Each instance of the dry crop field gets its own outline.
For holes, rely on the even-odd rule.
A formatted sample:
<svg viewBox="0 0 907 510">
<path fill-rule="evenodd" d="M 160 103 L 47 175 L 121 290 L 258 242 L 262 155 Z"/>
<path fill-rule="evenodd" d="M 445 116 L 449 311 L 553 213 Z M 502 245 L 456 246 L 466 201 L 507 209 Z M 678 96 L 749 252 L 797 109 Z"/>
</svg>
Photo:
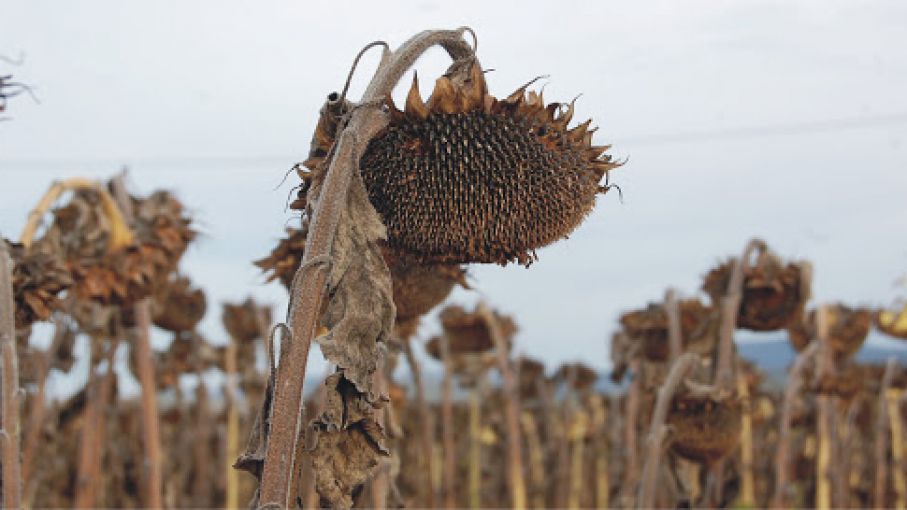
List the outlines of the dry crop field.
<svg viewBox="0 0 907 510">
<path fill-rule="evenodd" d="M 657 303 L 627 303 L 611 339 L 612 373 L 601 373 L 579 362 L 547 367 L 545 360 L 518 355 L 519 320 L 496 309 L 493 296 L 471 308 L 448 302 L 452 289 L 473 284 L 466 276 L 472 264 L 524 265 L 529 280 L 538 249 L 560 241 L 580 227 L 598 201 L 620 199 L 612 174 L 632 171 L 632 163 L 615 159 L 576 101 L 549 101 L 535 80 L 500 96 L 488 89 L 473 29 L 421 31 L 396 49 L 381 41 L 364 46 L 349 74 L 364 52 L 381 52 L 381 62 L 360 99 L 348 96 L 348 86 L 327 96 L 313 125 L 309 156 L 295 167 L 292 209 L 300 213 L 276 246 L 261 246 L 257 265 L 268 280 L 280 281 L 290 296 L 287 311 L 242 298 L 213 310 L 204 292 L 181 267 L 181 258 L 199 235 L 191 210 L 170 190 L 132 190 L 123 172 L 103 181 L 77 178 L 47 183 L 47 194 L 34 197 L 23 231 L 0 242 L 0 302 L 2 501 L 7 508 L 241 508 L 463 508 L 907 507 L 907 469 L 903 442 L 907 370 L 895 362 L 868 364 L 855 360 L 871 329 L 907 341 L 907 305 L 879 309 L 811 301 L 814 273 L 809 260 L 791 260 L 756 238 L 703 272 L 701 289 L 667 290 Z M 741 330 L 784 333 L 798 354 L 780 388 L 739 355 L 734 336 Z M 448 54 L 451 66 L 441 76 L 413 76 L 403 105 L 390 96 L 423 52 L 438 46 Z M 51 371 L 69 372 L 77 355 L 89 359 L 89 380 L 65 399 L 47 392 Z M 117 350 L 128 351 L 127 367 L 141 386 L 137 397 L 121 395 L 114 368 Z M 432 359 L 414 356 L 418 327 L 434 309 L 440 328 L 423 346 Z M 0 115 L 29 87 L 6 75 L 0 77 Z M 228 338 L 206 338 L 197 326 L 210 313 L 219 314 Z M 36 323 L 52 323 L 53 340 L 44 348 L 29 341 Z M 306 374 L 311 349 L 320 350 L 331 366 L 326 374 Z M 186 394 L 178 381 L 214 372 L 218 377 Z M 165 351 L 152 348 L 152 329 L 173 337 Z M 439 392 L 431 391 L 427 371 L 444 373 Z M 423 99 L 417 80 L 434 81 L 431 94 Z M 616 383 L 603 391 L 604 377 Z"/>
</svg>

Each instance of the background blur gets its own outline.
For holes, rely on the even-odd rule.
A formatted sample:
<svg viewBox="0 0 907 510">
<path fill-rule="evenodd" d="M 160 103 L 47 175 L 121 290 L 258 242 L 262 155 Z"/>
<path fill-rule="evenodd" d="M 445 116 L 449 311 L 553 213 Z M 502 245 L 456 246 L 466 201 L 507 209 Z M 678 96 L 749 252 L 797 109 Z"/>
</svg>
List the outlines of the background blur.
<svg viewBox="0 0 907 510">
<path fill-rule="evenodd" d="M 17 238 L 29 210 L 53 180 L 74 176 L 109 177 L 126 165 L 137 193 L 168 187 L 194 210 L 204 237 L 185 257 L 182 269 L 207 291 L 211 308 L 202 331 L 215 342 L 223 338 L 218 303 L 251 295 L 275 306 L 279 318 L 286 310 L 287 294 L 277 283 L 266 285 L 251 261 L 267 254 L 293 216 L 284 206 L 295 176 L 283 181 L 284 174 L 305 156 L 318 110 L 327 94 L 341 88 L 353 57 L 364 44 L 380 38 L 395 46 L 421 29 L 472 26 L 478 35 L 480 56 L 493 95 L 506 95 L 531 78 L 545 73 L 545 98 L 564 101 L 581 93 L 576 119 L 591 117 L 600 128 L 594 140 L 614 144 L 613 153 L 629 162 L 611 175 L 623 190 L 623 204 L 615 192 L 599 198 L 596 210 L 571 238 L 542 251 L 533 267 L 471 266 L 472 291 L 457 290 L 451 301 L 469 304 L 482 297 L 519 321 L 518 349 L 554 363 L 579 359 L 597 368 L 608 368 L 608 341 L 620 312 L 661 298 L 668 285 L 688 296 L 697 292 L 700 278 L 719 259 L 738 254 L 747 238 L 762 235 L 782 257 L 811 259 L 815 266 L 814 298 L 866 305 L 886 304 L 906 292 L 894 283 L 907 269 L 907 210 L 902 199 L 907 187 L 907 3 L 898 1 L 583 2 L 416 2 L 412 3 L 290 2 L 159 2 L 142 4 L 108 1 L 58 2 L 1 0 L 0 5 L 0 54 L 25 60 L 19 67 L 0 61 L 0 70 L 34 86 L 40 105 L 25 96 L 14 99 L 0 128 L 0 233 Z M 448 62 L 440 49 L 418 63 L 423 98 Z M 355 77 L 351 97 L 358 97 L 373 72 L 379 51 L 367 54 Z M 419 337 L 427 338 L 438 326 L 427 320 Z M 868 344 L 887 347 L 894 344 L 875 335 Z M 411 74 L 396 91 L 401 99 Z M 313 355 L 312 365 L 324 366 L 320 355 Z"/>
</svg>

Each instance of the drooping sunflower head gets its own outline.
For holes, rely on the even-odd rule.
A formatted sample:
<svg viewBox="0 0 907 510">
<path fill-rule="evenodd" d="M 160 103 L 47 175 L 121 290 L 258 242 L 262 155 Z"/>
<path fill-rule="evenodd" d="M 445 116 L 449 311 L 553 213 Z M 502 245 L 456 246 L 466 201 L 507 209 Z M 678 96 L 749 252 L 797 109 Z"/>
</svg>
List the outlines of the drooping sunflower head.
<svg viewBox="0 0 907 510">
<path fill-rule="evenodd" d="M 575 104 L 545 103 L 541 93 L 527 92 L 529 83 L 502 100 L 488 94 L 482 69 L 474 62 L 456 66 L 437 80 L 429 100 L 423 102 L 415 75 L 402 112 L 389 97 L 385 100 L 390 124 L 370 141 L 360 161 L 360 172 L 372 203 L 388 228 L 388 246 L 428 262 L 469 263 L 476 262 L 505 264 L 514 260 L 527 265 L 536 257 L 534 251 L 570 234 L 591 211 L 597 194 L 608 189 L 600 183 L 609 170 L 619 165 L 605 152 L 609 146 L 592 146 L 591 120 L 569 129 Z M 310 158 L 304 163 L 312 172 L 299 172 L 304 181 L 301 196 L 325 169 L 323 164 L 336 137 L 336 117 L 324 109 L 313 140 Z M 306 202 L 298 199 L 297 208 Z"/>
</svg>

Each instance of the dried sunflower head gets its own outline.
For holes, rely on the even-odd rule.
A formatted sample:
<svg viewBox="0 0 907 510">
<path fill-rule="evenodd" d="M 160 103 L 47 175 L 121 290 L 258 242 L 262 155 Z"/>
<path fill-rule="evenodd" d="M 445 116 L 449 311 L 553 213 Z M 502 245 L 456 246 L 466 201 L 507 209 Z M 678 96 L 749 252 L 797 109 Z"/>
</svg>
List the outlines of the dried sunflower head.
<svg viewBox="0 0 907 510">
<path fill-rule="evenodd" d="M 457 305 L 451 305 L 442 310 L 439 316 L 447 338 L 452 372 L 460 376 L 462 384 L 469 385 L 475 383 L 480 375 L 496 364 L 495 345 L 486 322 L 477 311 L 469 312 Z M 509 317 L 493 311 L 509 351 L 512 344 L 512 339 L 517 330 L 515 322 Z M 434 336 L 426 345 L 426 352 L 435 359 L 442 360 L 442 339 Z"/>
<path fill-rule="evenodd" d="M 607 172 L 619 165 L 604 153 L 609 146 L 592 146 L 591 120 L 569 129 L 574 111 L 574 104 L 545 103 L 541 94 L 526 91 L 528 83 L 503 100 L 489 95 L 482 70 L 474 60 L 470 65 L 457 66 L 438 79 L 427 102 L 422 101 L 415 76 L 403 112 L 396 107 L 389 96 L 386 101 L 391 123 L 371 140 L 360 162 L 361 175 L 372 203 L 388 228 L 388 246 L 424 261 L 451 263 L 506 263 L 514 260 L 527 265 L 535 258 L 535 250 L 569 235 L 591 211 L 597 194 L 609 188 L 600 184 Z M 311 172 L 300 171 L 303 184 L 297 206 L 305 205 L 305 192 L 318 182 L 325 169 L 324 162 L 337 134 L 336 112 L 325 109 L 317 127 L 309 159 L 304 164 Z"/>
<path fill-rule="evenodd" d="M 659 362 L 667 361 L 669 355 L 668 326 L 667 311 L 662 303 L 650 303 L 646 308 L 625 313 L 619 320 L 628 339 L 639 343 L 639 351 L 648 361 Z M 718 312 L 713 308 L 705 306 L 696 298 L 679 301 L 681 331 L 684 351 L 706 354 L 713 350 L 717 342 L 719 322 Z"/>
<path fill-rule="evenodd" d="M 253 298 L 247 298 L 243 303 L 239 304 L 224 303 L 221 319 L 226 329 L 232 338 L 241 344 L 251 343 L 263 336 L 262 328 L 271 325 L 271 311 L 270 307 L 258 305 Z"/>
<path fill-rule="evenodd" d="M 868 335 L 872 320 L 872 314 L 869 310 L 861 308 L 855 309 L 842 304 L 836 304 L 828 307 L 829 335 L 829 345 L 837 358 L 846 358 L 851 356 L 860 349 Z M 816 336 L 816 310 L 811 310 L 798 320 L 794 320 L 788 328 L 790 342 L 797 351 L 801 352 Z"/>
<path fill-rule="evenodd" d="M 561 365 L 555 373 L 553 377 L 553 381 L 570 384 L 573 389 L 582 391 L 591 387 L 597 382 L 598 378 L 597 372 L 583 363 L 578 362 L 574 363 L 569 363 Z"/>
<path fill-rule="evenodd" d="M 155 290 L 152 302 L 152 318 L 155 325 L 163 329 L 174 332 L 192 331 L 205 315 L 207 303 L 204 291 L 198 288 L 193 288 L 190 279 L 183 276 L 173 275 Z"/>
<path fill-rule="evenodd" d="M 15 308 L 15 329 L 28 328 L 33 322 L 48 320 L 53 311 L 60 308 L 60 301 L 57 296 L 72 285 L 72 279 L 64 261 L 58 244 L 52 238 L 45 238 L 26 248 L 20 244 L 2 240 L 6 244 L 13 263 L 12 279 Z"/>
<path fill-rule="evenodd" d="M 672 401 L 666 423 L 672 427 L 672 438 L 671 449 L 681 457 L 710 466 L 734 451 L 739 440 L 742 415 L 742 405 L 739 399 L 732 396 L 718 402 L 708 396 L 688 395 L 677 395 Z"/>
<path fill-rule="evenodd" d="M 107 305 L 128 305 L 149 295 L 176 267 L 180 258 L 195 235 L 179 201 L 167 192 L 160 191 L 143 200 L 132 196 L 134 219 L 130 227 L 135 235 L 127 246 L 110 249 L 116 226 L 110 220 L 105 199 L 97 189 L 80 189 L 75 191 L 69 203 L 54 211 L 54 219 L 45 236 L 59 239 L 68 269 L 74 278 L 73 291 L 78 300 L 88 300 Z"/>
<path fill-rule="evenodd" d="M 898 309 L 892 310 L 885 309 L 877 311 L 874 315 L 874 323 L 879 330 L 888 335 L 897 338 L 907 340 L 907 304 Z"/>
<path fill-rule="evenodd" d="M 810 296 L 810 279 L 811 269 L 809 263 L 789 263 L 785 265 L 780 258 L 767 251 L 758 257 L 756 264 L 747 266 L 744 272 L 743 295 L 737 319 L 737 327 L 757 331 L 773 331 L 786 328 L 801 313 Z M 729 261 L 710 271 L 705 277 L 702 287 L 716 305 L 726 294 L 734 263 Z"/>
</svg>

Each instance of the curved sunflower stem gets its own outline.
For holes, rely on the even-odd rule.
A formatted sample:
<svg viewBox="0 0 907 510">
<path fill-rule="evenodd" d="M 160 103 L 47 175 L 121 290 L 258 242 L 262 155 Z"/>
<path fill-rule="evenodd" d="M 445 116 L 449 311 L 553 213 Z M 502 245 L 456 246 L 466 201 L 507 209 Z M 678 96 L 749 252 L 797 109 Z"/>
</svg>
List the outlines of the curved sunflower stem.
<svg viewBox="0 0 907 510">
<path fill-rule="evenodd" d="M 790 445 L 791 439 L 791 423 L 795 401 L 803 385 L 803 372 L 807 363 L 817 351 L 819 346 L 817 342 L 811 342 L 807 348 L 797 356 L 789 373 L 788 383 L 785 389 L 779 425 L 779 437 L 775 455 L 775 490 L 772 502 L 772 508 L 786 508 L 788 487 L 791 465 Z"/>
<path fill-rule="evenodd" d="M 20 458 L 20 427 L 19 418 L 20 406 L 15 328 L 14 323 L 15 304 L 13 299 L 12 264 L 5 242 L 0 242 L 0 352 L 2 371 L 0 375 L 0 398 L 2 402 L 0 421 L 0 429 L 3 433 L 2 446 L 2 500 L 4 508 L 19 508 L 21 504 L 22 486 Z"/>
<path fill-rule="evenodd" d="M 689 353 L 682 355 L 672 363 L 669 373 L 664 383 L 659 389 L 654 411 L 646 440 L 646 457 L 642 472 L 636 504 L 637 509 L 653 508 L 655 504 L 657 475 L 661 462 L 660 462 L 665 440 L 668 434 L 668 427 L 665 425 L 670 405 L 677 390 L 683 380 L 695 367 L 699 359 L 695 354 Z"/>
<path fill-rule="evenodd" d="M 333 243 L 353 173 L 357 171 L 360 158 L 369 141 L 388 124 L 389 118 L 380 106 L 403 75 L 427 49 L 437 45 L 443 46 L 454 59 L 474 58 L 472 48 L 462 39 L 463 30 L 451 31 L 428 31 L 418 34 L 393 52 L 384 50 L 379 68 L 365 91 L 362 101 L 350 114 L 349 120 L 337 139 L 324 181 L 311 218 L 311 225 L 302 262 L 293 283 L 288 318 L 291 340 L 280 356 L 280 367 L 277 374 L 260 489 L 259 505 L 265 507 L 289 508 L 290 504 L 290 488 L 302 413 L 303 384 L 311 341 L 319 319 L 328 273 L 326 264 L 313 262 L 330 260 Z"/>
<path fill-rule="evenodd" d="M 95 190 L 101 198 L 102 208 L 110 223 L 110 238 L 108 242 L 108 251 L 112 252 L 130 244 L 133 240 L 133 234 L 120 207 L 107 190 L 96 181 L 84 178 L 74 178 L 66 180 L 54 182 L 30 213 L 20 236 L 20 243 L 27 248 L 31 244 L 43 217 L 65 191 L 88 190 Z"/>
</svg>

